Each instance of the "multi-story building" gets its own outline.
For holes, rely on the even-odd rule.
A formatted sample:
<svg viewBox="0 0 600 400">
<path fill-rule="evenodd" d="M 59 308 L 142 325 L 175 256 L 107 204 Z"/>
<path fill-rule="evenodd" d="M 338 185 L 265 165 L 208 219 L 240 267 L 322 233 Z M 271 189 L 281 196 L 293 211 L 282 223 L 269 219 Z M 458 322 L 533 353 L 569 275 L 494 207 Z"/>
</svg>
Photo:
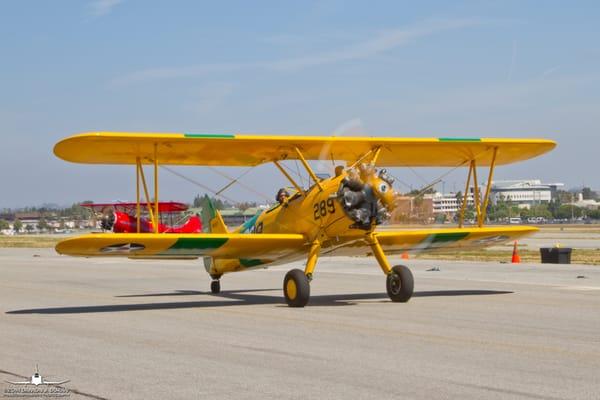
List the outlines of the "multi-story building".
<svg viewBox="0 0 600 400">
<path fill-rule="evenodd" d="M 432 195 L 433 209 L 433 214 L 448 214 L 446 215 L 456 214 L 460 210 L 462 203 L 463 197 L 464 196 L 460 195 L 460 200 L 456 193 L 451 193 L 445 194 L 438 192 Z M 467 205 L 470 206 L 474 205 L 474 196 L 472 192 L 469 192 L 467 199 Z"/>
<path fill-rule="evenodd" d="M 493 181 L 491 189 L 490 200 L 491 204 L 496 204 L 500 201 L 510 202 L 522 208 L 529 208 L 534 205 L 548 203 L 556 197 L 557 188 L 565 186 L 561 183 L 544 184 L 539 180 L 507 180 L 505 181 Z"/>
</svg>

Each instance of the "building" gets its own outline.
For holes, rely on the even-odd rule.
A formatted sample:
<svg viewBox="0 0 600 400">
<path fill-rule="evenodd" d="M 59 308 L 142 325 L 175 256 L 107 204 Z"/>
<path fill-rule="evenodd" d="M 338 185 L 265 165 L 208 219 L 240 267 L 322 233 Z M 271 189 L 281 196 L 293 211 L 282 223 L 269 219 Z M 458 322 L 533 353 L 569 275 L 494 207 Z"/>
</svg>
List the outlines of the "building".
<svg viewBox="0 0 600 400">
<path fill-rule="evenodd" d="M 556 197 L 557 189 L 565 185 L 561 183 L 544 184 L 539 180 L 506 180 L 504 181 L 493 181 L 490 196 L 490 202 L 495 205 L 500 201 L 510 202 L 515 205 L 521 208 L 529 208 L 534 205 L 541 204 L 547 204 Z"/>
<path fill-rule="evenodd" d="M 460 199 L 457 197 L 457 193 L 451 193 L 445 194 L 437 192 L 433 195 L 432 200 L 433 214 L 442 214 L 453 215 L 459 212 L 462 204 L 463 195 Z M 474 196 L 472 192 L 467 196 L 467 206 L 474 206 Z"/>
<path fill-rule="evenodd" d="M 261 209 L 257 207 L 250 207 L 250 208 L 243 210 L 236 208 L 232 208 L 220 210 L 220 213 L 225 223 L 229 227 L 236 227 L 244 223 L 249 220 L 257 214 Z"/>
<path fill-rule="evenodd" d="M 568 204 L 578 207 L 583 208 L 590 210 L 596 210 L 600 209 L 600 202 L 597 201 L 592 199 L 584 199 L 582 193 L 578 193 L 577 197 L 577 201 Z"/>
</svg>

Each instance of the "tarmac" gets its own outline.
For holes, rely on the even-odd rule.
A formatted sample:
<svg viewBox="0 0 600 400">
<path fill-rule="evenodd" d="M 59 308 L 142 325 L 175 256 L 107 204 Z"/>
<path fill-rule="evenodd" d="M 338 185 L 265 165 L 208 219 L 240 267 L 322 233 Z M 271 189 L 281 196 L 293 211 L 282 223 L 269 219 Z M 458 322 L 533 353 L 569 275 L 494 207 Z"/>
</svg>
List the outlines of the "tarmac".
<svg viewBox="0 0 600 400">
<path fill-rule="evenodd" d="M 80 259 L 58 256 L 50 249 L 0 249 L 0 389 L 4 395 L 17 386 L 4 382 L 28 380 L 37 367 L 46 380 L 70 380 L 65 385 L 71 399 L 547 399 L 600 399 L 600 266 L 480 263 L 404 260 L 415 276 L 415 294 L 408 304 L 391 303 L 386 296 L 384 277 L 373 258 L 321 258 L 311 285 L 312 297 L 307 308 L 295 309 L 285 306 L 281 289 L 284 272 L 301 264 L 223 276 L 221 295 L 208 294 L 210 281 L 200 261 L 132 261 L 124 259 Z"/>
</svg>

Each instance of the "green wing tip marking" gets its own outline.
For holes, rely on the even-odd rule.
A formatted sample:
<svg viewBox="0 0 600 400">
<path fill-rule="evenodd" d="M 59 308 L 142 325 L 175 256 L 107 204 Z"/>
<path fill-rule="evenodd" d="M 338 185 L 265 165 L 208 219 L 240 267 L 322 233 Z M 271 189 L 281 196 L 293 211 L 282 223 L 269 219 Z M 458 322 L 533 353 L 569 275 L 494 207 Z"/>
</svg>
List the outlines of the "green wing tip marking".
<svg viewBox="0 0 600 400">
<path fill-rule="evenodd" d="M 204 134 L 188 133 L 184 133 L 184 137 L 187 138 L 214 138 L 227 139 L 231 139 L 235 138 L 235 135 L 229 134 Z"/>
<path fill-rule="evenodd" d="M 439 141 L 442 142 L 481 142 L 481 138 L 439 138 Z"/>
</svg>

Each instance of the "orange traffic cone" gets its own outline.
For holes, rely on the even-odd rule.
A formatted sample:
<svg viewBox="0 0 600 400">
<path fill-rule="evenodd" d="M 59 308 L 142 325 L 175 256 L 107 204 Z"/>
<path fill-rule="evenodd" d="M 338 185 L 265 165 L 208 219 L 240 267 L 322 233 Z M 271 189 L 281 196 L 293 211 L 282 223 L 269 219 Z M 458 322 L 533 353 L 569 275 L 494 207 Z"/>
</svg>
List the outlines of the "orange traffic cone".
<svg viewBox="0 0 600 400">
<path fill-rule="evenodd" d="M 401 258 L 402 259 L 408 260 L 409 258 L 409 256 L 408 251 L 407 253 L 406 251 L 402 253 Z"/>
<path fill-rule="evenodd" d="M 521 259 L 518 253 L 518 245 L 516 240 L 514 243 L 512 258 L 512 263 L 515 264 L 521 263 Z"/>
</svg>

